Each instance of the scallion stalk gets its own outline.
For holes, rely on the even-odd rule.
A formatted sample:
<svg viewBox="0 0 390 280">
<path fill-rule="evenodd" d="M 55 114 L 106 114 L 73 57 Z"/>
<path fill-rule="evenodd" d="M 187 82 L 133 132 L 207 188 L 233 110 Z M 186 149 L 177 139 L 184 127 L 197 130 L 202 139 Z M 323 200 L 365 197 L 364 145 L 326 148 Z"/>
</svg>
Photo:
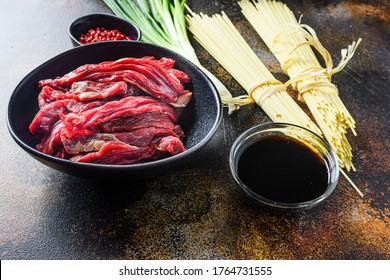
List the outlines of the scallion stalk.
<svg viewBox="0 0 390 280">
<path fill-rule="evenodd" d="M 116 15 L 129 20 L 138 25 L 142 33 L 142 41 L 156 44 L 176 52 L 188 59 L 196 65 L 209 77 L 216 87 L 221 97 L 233 97 L 228 90 L 212 73 L 202 66 L 188 38 L 184 13 L 186 0 L 103 0 L 112 11 Z M 230 113 L 237 109 L 234 105 L 230 104 L 228 106 Z"/>
</svg>

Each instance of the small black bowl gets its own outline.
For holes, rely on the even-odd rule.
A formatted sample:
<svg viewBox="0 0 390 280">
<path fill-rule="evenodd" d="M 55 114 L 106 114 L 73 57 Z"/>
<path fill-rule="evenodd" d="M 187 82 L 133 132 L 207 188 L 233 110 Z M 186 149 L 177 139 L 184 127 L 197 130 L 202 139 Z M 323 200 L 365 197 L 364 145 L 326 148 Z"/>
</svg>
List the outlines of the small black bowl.
<svg viewBox="0 0 390 280">
<path fill-rule="evenodd" d="M 89 29 L 94 29 L 98 27 L 107 29 L 111 30 L 116 29 L 122 33 L 130 37 L 134 41 L 139 41 L 141 37 L 141 32 L 137 25 L 129 21 L 114 15 L 101 13 L 95 13 L 97 14 L 92 14 L 81 17 L 74 21 L 69 27 L 68 32 L 73 45 L 74 46 L 78 46 L 82 45 L 79 40 L 80 36 L 87 33 Z"/>
<path fill-rule="evenodd" d="M 36 159 L 48 166 L 66 173 L 83 177 L 91 177 L 116 178 L 120 177 L 145 178 L 154 177 L 170 171 L 189 160 L 204 147 L 215 133 L 221 120 L 222 114 L 222 109 L 220 97 L 214 85 L 204 73 L 192 63 L 183 57 L 169 50 L 152 44 L 130 41 L 113 41 L 86 45 L 71 49 L 49 60 L 31 72 L 19 83 L 10 97 L 7 116 L 7 125 L 11 135 L 18 145 Z M 165 57 L 174 59 L 176 68 L 187 73 L 191 80 L 189 88 L 193 93 L 192 98 L 180 117 L 179 122 L 186 136 L 184 143 L 186 151 L 168 158 L 146 163 L 129 165 L 116 165 L 81 163 L 59 158 L 42 153 L 36 149 L 37 140 L 29 130 L 29 125 L 39 110 L 37 98 L 40 91 L 38 84 L 39 80 L 61 76 L 84 64 L 113 60 L 125 57 L 142 57 L 145 56 L 153 56 L 157 58 Z"/>
</svg>

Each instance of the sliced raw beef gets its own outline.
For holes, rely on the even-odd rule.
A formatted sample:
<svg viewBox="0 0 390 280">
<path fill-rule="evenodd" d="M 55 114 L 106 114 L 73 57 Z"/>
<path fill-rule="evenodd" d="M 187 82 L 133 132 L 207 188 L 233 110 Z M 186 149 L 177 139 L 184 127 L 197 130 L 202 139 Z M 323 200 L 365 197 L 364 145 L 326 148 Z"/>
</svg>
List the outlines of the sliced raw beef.
<svg viewBox="0 0 390 280">
<path fill-rule="evenodd" d="M 157 147 L 158 150 L 163 153 L 170 154 L 175 155 L 173 154 L 178 154 L 184 151 L 185 149 L 182 142 L 179 138 L 172 136 L 168 136 L 161 139 L 158 144 Z"/>
<path fill-rule="evenodd" d="M 174 68 L 175 61 L 168 58 L 157 59 L 149 56 L 142 58 L 125 58 L 114 61 L 108 61 L 97 64 L 88 64 L 81 66 L 65 75 L 54 79 L 42 80 L 38 83 L 41 90 L 38 97 L 39 111 L 30 125 L 30 131 L 41 142 L 36 145 L 38 150 L 50 155 L 79 162 L 85 162 L 105 164 L 131 164 L 151 161 L 177 154 L 185 150 L 183 143 L 185 136 L 183 130 L 177 122 L 182 111 L 192 97 L 192 93 L 183 87 L 191 81 L 187 74 Z"/>
<path fill-rule="evenodd" d="M 53 126 L 60 118 L 60 113 L 69 113 L 69 106 L 72 106 L 76 101 L 69 99 L 63 99 L 65 100 L 60 100 L 49 104 L 43 107 L 37 114 L 30 125 L 29 128 L 32 134 L 39 139 L 49 134 Z"/>
<path fill-rule="evenodd" d="M 36 147 L 38 150 L 43 152 L 47 154 L 62 158 L 66 158 L 67 154 L 63 148 L 63 143 L 61 137 L 61 132 L 64 126 L 62 122 L 60 120 L 56 122 L 51 130 L 49 135 L 45 136 L 42 140 Z"/>
<path fill-rule="evenodd" d="M 122 81 L 129 83 L 136 86 L 150 95 L 176 107 L 184 107 L 187 103 L 184 104 L 183 101 L 189 101 L 191 92 L 185 91 L 182 82 L 189 82 L 189 77 L 183 72 L 166 66 L 167 63 L 164 61 L 160 63 L 165 67 L 160 66 L 159 61 L 150 57 L 146 58 L 126 58 L 114 61 L 103 62 L 98 64 L 86 64 L 68 73 L 61 77 L 54 79 L 41 80 L 38 86 L 50 86 L 55 89 L 69 87 L 75 82 L 86 80 L 104 82 L 104 83 Z M 180 98 L 181 95 L 186 95 L 186 98 Z"/>
<path fill-rule="evenodd" d="M 154 149 L 148 147 L 138 147 L 129 145 L 122 142 L 109 142 L 104 144 L 98 152 L 94 152 L 88 153 L 84 155 L 79 155 L 69 158 L 73 161 L 80 162 L 84 162 L 104 164 L 118 164 L 116 165 L 132 164 L 147 161 L 147 159 L 151 159 L 155 153 Z"/>
<path fill-rule="evenodd" d="M 72 94 L 73 98 L 79 101 L 88 101 L 108 98 L 114 96 L 121 96 L 123 97 L 127 95 L 127 84 L 122 81 L 114 83 L 102 83 L 91 81 L 80 81 L 72 84 L 71 89 L 68 93 Z"/>
<path fill-rule="evenodd" d="M 83 130 L 69 131 L 63 128 L 61 135 L 63 146 L 66 152 L 70 154 L 77 154 L 100 150 L 105 143 L 114 141 L 121 142 L 134 146 L 141 147 L 149 146 L 154 143 L 156 143 L 164 137 L 168 136 L 183 137 L 183 134 L 181 128 L 176 126 L 173 130 L 168 128 L 145 127 L 130 132 L 110 133 L 102 133 L 84 129 Z"/>
<path fill-rule="evenodd" d="M 136 116 L 122 117 L 110 120 L 110 121 L 98 124 L 95 128 L 94 126 L 93 129 L 108 133 L 127 132 L 136 130 L 144 127 L 148 127 L 153 126 L 157 128 L 168 128 L 172 129 L 176 125 L 171 119 L 168 115 L 156 113 L 147 113 L 149 114 L 144 114 Z"/>
<path fill-rule="evenodd" d="M 114 96 L 126 96 L 128 91 L 126 82 L 105 83 L 90 81 L 80 81 L 72 84 L 72 85 L 69 91 L 64 91 L 55 89 L 50 86 L 44 86 L 41 91 L 38 97 L 38 101 L 41 108 L 47 104 L 58 100 L 67 99 L 73 99 L 77 101 L 83 101 L 83 102 L 102 99 L 108 98 Z"/>
<path fill-rule="evenodd" d="M 173 122 L 176 122 L 178 117 L 173 108 L 164 103 L 148 97 L 138 97 L 130 96 L 117 101 L 113 101 L 94 109 L 91 109 L 81 113 L 70 113 L 64 116 L 63 121 L 67 127 L 73 127 L 77 129 L 83 128 L 86 129 L 94 130 L 98 127 L 104 125 L 104 123 L 111 122 L 115 120 L 131 119 L 144 114 L 156 113 L 168 116 Z"/>
<path fill-rule="evenodd" d="M 84 155 L 78 155 L 71 158 L 72 161 L 81 162 L 85 162 L 105 164 L 116 164 L 120 165 L 140 163 L 153 160 L 159 159 L 167 155 L 172 155 L 180 153 L 185 150 L 183 144 L 178 137 L 168 136 L 161 139 L 157 144 L 153 144 L 150 146 L 139 147 L 130 145 L 122 142 L 114 141 L 105 143 L 98 152 L 91 152 Z"/>
</svg>

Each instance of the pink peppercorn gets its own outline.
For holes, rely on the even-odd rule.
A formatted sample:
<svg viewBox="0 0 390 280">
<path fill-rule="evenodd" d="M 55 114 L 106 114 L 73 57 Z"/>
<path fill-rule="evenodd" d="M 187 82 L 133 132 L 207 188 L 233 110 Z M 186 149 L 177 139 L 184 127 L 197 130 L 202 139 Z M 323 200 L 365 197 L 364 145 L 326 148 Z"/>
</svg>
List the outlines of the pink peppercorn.
<svg viewBox="0 0 390 280">
<path fill-rule="evenodd" d="M 80 43 L 82 44 L 86 44 L 104 41 L 119 40 L 132 40 L 132 38 L 122 33 L 116 29 L 112 30 L 104 29 L 106 28 L 96 27 L 98 28 L 88 30 L 87 34 L 82 34 L 79 39 Z"/>
</svg>

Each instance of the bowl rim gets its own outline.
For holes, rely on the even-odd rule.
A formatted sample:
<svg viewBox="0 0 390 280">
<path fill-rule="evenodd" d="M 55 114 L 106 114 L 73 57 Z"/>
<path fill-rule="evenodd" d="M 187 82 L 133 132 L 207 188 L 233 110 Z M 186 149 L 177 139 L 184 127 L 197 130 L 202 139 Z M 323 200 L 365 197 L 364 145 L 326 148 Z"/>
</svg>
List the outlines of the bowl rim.
<svg viewBox="0 0 390 280">
<path fill-rule="evenodd" d="M 202 148 L 213 137 L 221 122 L 223 113 L 222 108 L 222 102 L 216 87 L 209 77 L 195 64 L 180 54 L 161 46 L 149 43 L 137 41 L 108 41 L 97 44 L 88 44 L 75 47 L 56 55 L 38 66 L 27 74 L 17 85 L 9 98 L 6 117 L 6 122 L 9 132 L 14 140 L 19 146 L 32 155 L 46 160 L 53 163 L 58 163 L 66 165 L 71 165 L 83 167 L 94 167 L 100 169 L 126 170 L 130 169 L 135 171 L 147 168 L 151 168 L 160 166 L 164 164 L 172 164 L 181 159 L 186 158 L 192 155 Z M 192 67 L 198 70 L 199 74 L 206 80 L 211 87 L 216 104 L 216 118 L 211 127 L 204 138 L 193 146 L 181 153 L 164 158 L 149 162 L 123 165 L 106 164 L 82 162 L 75 162 L 68 159 L 64 159 L 43 153 L 25 143 L 17 134 L 12 123 L 10 121 L 11 116 L 13 111 L 11 106 L 15 99 L 19 90 L 29 78 L 54 61 L 62 57 L 78 51 L 81 49 L 89 48 L 91 49 L 104 47 L 104 45 L 117 45 L 139 45 L 139 47 L 146 46 L 162 50 L 174 56 L 176 56 Z"/>
<path fill-rule="evenodd" d="M 234 142 L 231 147 L 229 155 L 229 165 L 230 171 L 234 179 L 241 189 L 253 200 L 259 204 L 272 209 L 285 210 L 303 210 L 311 208 L 319 204 L 329 197 L 336 187 L 338 183 L 340 174 L 340 169 L 337 156 L 328 142 L 328 141 L 314 132 L 304 127 L 295 124 L 280 122 L 269 122 L 260 124 L 250 128 L 241 133 Z M 235 162 L 238 160 L 236 152 L 241 143 L 254 134 L 264 131 L 271 128 L 281 128 L 284 127 L 292 127 L 300 129 L 314 136 L 318 140 L 324 144 L 335 166 L 334 177 L 329 179 L 334 179 L 331 183 L 321 195 L 311 200 L 307 201 L 290 203 L 288 202 L 281 202 L 272 200 L 258 194 L 253 191 L 242 182 L 236 171 Z"/>
<path fill-rule="evenodd" d="M 107 13 L 92 13 L 80 17 L 74 20 L 68 27 L 68 34 L 72 41 L 78 44 L 78 45 L 82 45 L 78 39 L 74 37 L 73 30 L 75 24 L 86 19 L 96 17 L 96 18 L 101 17 L 109 18 L 112 19 L 126 23 L 134 27 L 134 28 L 137 32 L 137 37 L 131 41 L 140 41 L 142 37 L 142 32 L 139 26 L 130 20 L 113 14 Z M 103 42 L 101 42 L 97 42 L 93 43 L 90 44 L 101 43 Z"/>
</svg>

